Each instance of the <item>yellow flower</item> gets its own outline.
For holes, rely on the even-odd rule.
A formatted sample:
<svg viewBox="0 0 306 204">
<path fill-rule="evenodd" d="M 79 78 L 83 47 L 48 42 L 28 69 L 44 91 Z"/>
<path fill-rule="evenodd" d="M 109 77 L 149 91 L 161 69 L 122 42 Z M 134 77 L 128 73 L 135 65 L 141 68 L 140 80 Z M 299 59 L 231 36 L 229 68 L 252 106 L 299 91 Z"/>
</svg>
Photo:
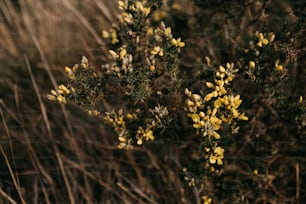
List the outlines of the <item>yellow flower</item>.
<svg viewBox="0 0 306 204">
<path fill-rule="evenodd" d="M 249 67 L 252 69 L 256 68 L 255 67 L 255 62 L 253 61 L 249 61 Z"/>
<path fill-rule="evenodd" d="M 134 119 L 134 116 L 130 113 L 129 112 L 126 116 L 126 118 L 132 120 L 130 119 Z"/>
<path fill-rule="evenodd" d="M 212 203 L 212 199 L 210 197 L 204 196 L 202 197 L 203 203 L 204 204 L 211 204 Z"/>
<path fill-rule="evenodd" d="M 210 66 L 211 65 L 211 61 L 209 57 L 208 56 L 204 56 L 206 57 L 204 58 L 206 62 L 206 64 Z"/>
<path fill-rule="evenodd" d="M 184 47 L 185 45 L 185 43 L 181 41 L 181 38 L 175 39 L 176 38 L 172 38 L 170 42 L 171 44 L 177 47 Z"/>
<path fill-rule="evenodd" d="M 89 116 L 97 116 L 101 113 L 96 110 L 88 110 L 87 112 Z"/>
<path fill-rule="evenodd" d="M 143 136 L 144 136 L 144 137 L 147 141 L 150 140 L 154 140 L 154 138 L 153 131 L 149 129 L 146 129 L 146 130 Z"/>
<path fill-rule="evenodd" d="M 65 69 L 65 71 L 68 75 L 70 79 L 74 79 L 75 77 L 74 72 L 71 68 L 66 66 Z"/>
<path fill-rule="evenodd" d="M 104 30 L 102 32 L 102 37 L 105 38 L 109 38 L 110 36 L 109 32 Z"/>
<path fill-rule="evenodd" d="M 69 74 L 73 72 L 72 69 L 67 66 L 65 66 L 65 72 Z"/>
<path fill-rule="evenodd" d="M 223 160 L 224 158 L 224 149 L 220 147 L 216 147 L 214 150 L 214 154 L 211 154 L 209 158 L 209 162 L 212 164 L 218 163 L 216 164 L 221 165 L 223 164 L 222 158 Z"/>
<path fill-rule="evenodd" d="M 155 65 L 150 65 L 149 68 L 151 72 L 154 72 L 156 68 Z"/>
<path fill-rule="evenodd" d="M 217 97 L 218 96 L 218 92 L 216 91 L 214 91 L 208 94 L 204 97 L 204 101 L 210 101 L 213 97 Z"/>
<path fill-rule="evenodd" d="M 210 118 L 210 122 L 213 127 L 213 130 L 219 130 L 222 123 L 222 119 L 221 121 L 218 117 L 215 116 L 211 116 Z"/>
<path fill-rule="evenodd" d="M 198 115 L 202 118 L 206 117 L 205 116 L 205 113 L 201 111 Z"/>
<path fill-rule="evenodd" d="M 120 10 L 124 10 L 127 9 L 127 3 L 122 1 L 118 1 L 118 7 Z"/>
<path fill-rule="evenodd" d="M 199 129 L 203 126 L 199 123 L 195 123 L 197 124 L 193 124 L 193 128 L 198 129 Z"/>
<path fill-rule="evenodd" d="M 189 98 L 192 94 L 192 92 L 187 88 L 186 87 L 184 92 Z"/>
<path fill-rule="evenodd" d="M 167 27 L 164 32 L 166 37 L 167 37 L 171 38 L 172 36 L 171 32 L 172 34 L 171 27 Z"/>
<path fill-rule="evenodd" d="M 183 48 L 181 47 L 185 47 L 185 43 L 181 41 L 181 38 L 178 38 L 177 41 L 177 46 Z"/>
<path fill-rule="evenodd" d="M 209 88 L 214 88 L 216 86 L 214 84 L 210 82 L 206 82 L 206 86 Z"/>
<path fill-rule="evenodd" d="M 258 31 L 254 34 L 257 36 L 258 40 L 257 44 L 255 44 L 259 47 L 263 47 L 261 46 L 266 45 L 269 43 L 268 39 L 264 38 L 263 34 L 258 32 Z"/>
<path fill-rule="evenodd" d="M 136 1 L 136 8 L 141 11 L 143 10 L 143 6 L 142 2 L 138 1 Z"/>
<path fill-rule="evenodd" d="M 162 56 L 160 57 L 164 56 L 164 54 L 163 49 L 161 49 L 158 54 L 160 55 L 158 56 Z"/>
<path fill-rule="evenodd" d="M 66 104 L 67 102 L 65 97 L 61 95 L 58 95 L 57 97 L 57 101 L 62 104 Z"/>
<path fill-rule="evenodd" d="M 51 92 L 52 95 L 56 96 L 57 94 L 57 92 L 56 91 L 52 89 Z"/>
<path fill-rule="evenodd" d="M 282 67 L 284 66 L 279 64 L 279 60 L 276 60 L 275 65 L 275 69 L 278 71 L 283 71 L 284 68 Z"/>
<path fill-rule="evenodd" d="M 216 147 L 214 150 L 214 154 L 215 153 L 218 155 L 223 157 L 224 149 L 220 147 Z"/>
<path fill-rule="evenodd" d="M 112 41 L 112 44 L 115 44 L 119 42 L 118 38 L 117 37 L 117 33 L 115 29 L 110 29 Z"/>
<path fill-rule="evenodd" d="M 154 55 L 155 55 L 159 54 L 161 56 L 163 55 L 163 50 L 162 49 L 160 46 L 156 46 L 152 49 L 154 50 L 151 50 L 151 54 Z M 159 53 L 162 53 L 162 54 L 161 54 Z"/>
<path fill-rule="evenodd" d="M 195 103 L 189 99 L 188 98 L 186 103 L 188 108 L 195 106 Z"/>
<path fill-rule="evenodd" d="M 214 138 L 218 140 L 221 138 L 219 134 L 215 131 L 212 131 L 211 133 Z"/>
<path fill-rule="evenodd" d="M 198 94 L 192 94 L 191 98 L 195 101 L 200 101 L 201 100 L 201 96 Z"/>
<path fill-rule="evenodd" d="M 219 70 L 221 73 L 225 73 L 226 71 L 224 67 L 223 66 L 219 66 Z"/>
<path fill-rule="evenodd" d="M 302 103 L 303 101 L 303 97 L 301 95 L 299 98 L 299 103 Z"/>
<path fill-rule="evenodd" d="M 245 113 L 243 113 L 239 115 L 238 119 L 242 120 L 246 120 L 245 121 L 249 119 L 247 118 L 249 117 L 245 116 Z"/>
<path fill-rule="evenodd" d="M 233 118 L 238 118 L 239 114 L 239 113 L 236 109 L 232 109 Z"/>
<path fill-rule="evenodd" d="M 151 8 L 149 7 L 145 7 L 145 9 L 144 7 L 142 11 L 144 15 L 146 17 L 150 14 L 151 10 Z"/>
<path fill-rule="evenodd" d="M 82 56 L 81 65 L 82 68 L 87 69 L 88 67 L 88 59 L 84 56 Z"/>
<path fill-rule="evenodd" d="M 235 97 L 231 95 L 230 98 L 230 102 L 232 107 L 234 108 L 238 108 L 242 102 L 241 98 L 240 100 L 240 95 L 235 96 Z"/>
<path fill-rule="evenodd" d="M 191 114 L 188 114 L 188 116 L 192 119 L 194 123 L 198 123 L 200 121 L 200 117 L 199 114 L 195 113 Z"/>
<path fill-rule="evenodd" d="M 72 71 L 75 72 L 76 72 L 78 68 L 78 64 L 76 64 L 72 67 Z"/>
<path fill-rule="evenodd" d="M 61 84 L 62 85 L 59 85 L 58 89 L 59 87 L 59 91 L 57 91 L 61 94 L 69 94 L 70 92 L 70 91 L 65 85 Z"/>
<path fill-rule="evenodd" d="M 267 45 L 269 42 L 265 37 L 262 42 L 264 44 L 262 45 Z"/>
<path fill-rule="evenodd" d="M 126 56 L 127 52 L 125 48 L 122 48 L 119 54 L 119 58 L 122 59 Z"/>
<path fill-rule="evenodd" d="M 56 96 L 51 94 L 47 94 L 47 96 L 48 100 L 52 100 L 53 101 L 57 99 L 57 97 Z"/>
<path fill-rule="evenodd" d="M 124 127 L 125 127 L 125 121 L 124 121 L 122 116 L 120 117 L 118 117 L 116 121 L 117 125 Z"/>
<path fill-rule="evenodd" d="M 172 38 L 170 42 L 172 45 L 176 46 L 177 44 L 177 42 L 175 38 Z"/>
<path fill-rule="evenodd" d="M 214 108 L 219 109 L 222 105 L 222 98 L 218 98 L 218 99 L 214 101 Z"/>
<path fill-rule="evenodd" d="M 119 56 L 115 51 L 111 50 L 109 50 L 109 55 L 110 53 L 111 57 L 115 59 L 119 58 Z"/>
<path fill-rule="evenodd" d="M 144 142 L 143 141 L 142 138 L 138 138 L 137 140 L 137 144 L 140 145 Z"/>
<path fill-rule="evenodd" d="M 123 143 L 127 141 L 126 137 L 122 136 L 120 136 L 119 135 L 118 140 Z"/>
<path fill-rule="evenodd" d="M 154 34 L 154 31 L 152 27 L 149 27 L 147 30 L 147 35 L 151 36 L 152 35 Z"/>
</svg>

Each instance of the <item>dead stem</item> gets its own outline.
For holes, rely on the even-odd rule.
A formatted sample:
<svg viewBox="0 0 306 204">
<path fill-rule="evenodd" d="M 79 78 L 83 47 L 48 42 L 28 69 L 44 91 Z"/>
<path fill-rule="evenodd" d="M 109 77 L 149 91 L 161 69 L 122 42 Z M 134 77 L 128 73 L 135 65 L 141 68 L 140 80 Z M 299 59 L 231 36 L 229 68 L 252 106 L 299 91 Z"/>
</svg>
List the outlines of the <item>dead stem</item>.
<svg viewBox="0 0 306 204">
<path fill-rule="evenodd" d="M 0 145 L 0 150 L 3 157 L 5 161 L 5 165 L 6 164 L 10 174 L 12 180 L 16 190 L 17 190 L 20 200 L 22 204 L 26 204 L 26 202 L 23 195 L 21 188 L 21 187 L 18 183 L 17 179 L 12 168 L 11 167 L 10 163 L 5 153 L 1 144 Z"/>
<path fill-rule="evenodd" d="M 15 202 L 14 199 L 11 197 L 0 188 L 0 192 L 1 196 L 7 200 L 10 204 L 17 204 L 16 200 Z"/>
<path fill-rule="evenodd" d="M 51 142 L 52 140 L 53 142 L 53 137 L 50 125 L 50 123 L 48 119 L 45 106 L 40 95 L 38 87 L 34 76 L 32 72 L 30 64 L 27 57 L 25 56 L 24 56 L 26 64 L 26 66 L 30 75 L 35 92 L 39 101 L 40 107 L 48 133 Z M 63 163 L 59 153 L 58 149 L 52 141 L 52 146 L 53 146 L 58 163 L 64 180 L 67 190 L 69 199 L 71 204 L 75 204 L 75 202 L 74 197 L 72 192 L 71 187 L 67 178 Z"/>
</svg>

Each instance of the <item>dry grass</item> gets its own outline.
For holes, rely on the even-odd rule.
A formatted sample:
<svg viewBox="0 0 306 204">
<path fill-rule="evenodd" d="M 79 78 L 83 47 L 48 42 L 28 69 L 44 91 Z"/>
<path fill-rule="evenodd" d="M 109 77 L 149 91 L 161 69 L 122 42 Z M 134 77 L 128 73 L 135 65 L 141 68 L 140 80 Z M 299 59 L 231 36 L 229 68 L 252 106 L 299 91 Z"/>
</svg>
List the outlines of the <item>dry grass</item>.
<svg viewBox="0 0 306 204">
<path fill-rule="evenodd" d="M 114 21 L 117 10 L 116 1 L 88 0 L 57 0 L 45 1 L 23 0 L 16 1 L 4 0 L 0 2 L 0 45 L 1 49 L 0 90 L 0 203 L 133 203 L 200 203 L 197 190 L 188 187 L 181 172 L 182 167 L 180 161 L 188 160 L 179 145 L 154 143 L 134 151 L 123 151 L 116 148 L 116 138 L 108 128 L 104 126 L 102 120 L 90 118 L 84 112 L 74 105 L 63 106 L 49 102 L 45 97 L 49 90 L 63 80 L 63 67 L 77 62 L 85 54 L 96 68 L 106 61 L 107 50 L 100 35 L 101 30 L 109 27 Z M 303 203 L 305 198 L 305 158 L 290 161 L 290 157 L 284 157 L 283 164 L 279 164 L 280 158 L 271 158 L 269 161 L 272 167 L 271 180 L 258 191 L 272 190 L 272 194 L 284 199 L 289 203 Z M 304 59 L 294 72 L 294 90 L 296 94 L 305 95 L 305 73 L 301 67 L 305 65 Z M 195 50 L 202 51 L 206 45 L 205 51 L 221 61 L 218 50 L 210 37 L 197 36 L 202 44 Z M 273 182 L 283 172 L 289 174 L 295 189 L 288 193 L 276 186 Z M 253 175 L 242 170 L 241 166 L 230 165 L 224 169 L 227 174 L 238 172 L 247 183 Z M 242 24 L 240 32 L 246 29 L 253 31 L 255 24 Z M 190 13 L 190 4 L 186 1 L 180 1 Z M 243 39 L 227 39 L 235 44 Z M 229 25 L 225 25 L 224 30 L 229 31 Z M 288 185 L 282 179 L 280 185 Z M 251 197 L 248 191 L 241 193 Z M 187 60 L 181 64 L 187 63 L 192 60 Z M 277 202 L 270 199 L 270 203 Z M 180 19 L 171 19 L 175 22 Z M 212 31 L 205 30 L 206 34 Z M 199 26 L 204 28 L 204 23 Z"/>
<path fill-rule="evenodd" d="M 185 184 L 179 179 L 179 168 L 173 168 L 178 157 L 177 153 L 170 159 L 167 151 L 177 151 L 177 147 L 161 149 L 160 155 L 144 149 L 133 152 L 118 151 L 116 147 L 116 138 L 104 126 L 100 120 L 90 118 L 80 109 L 72 105 L 65 107 L 50 103 L 45 97 L 50 88 L 63 80 L 63 66 L 68 65 L 73 65 L 82 55 L 86 55 L 96 67 L 106 60 L 106 49 L 100 36 L 101 29 L 107 29 L 116 17 L 116 1 L 70 1 L 66 0 L 38 1 L 20 1 L 16 3 L 9 0 L 0 2 L 0 14 L 3 19 L 0 23 L 0 44 L 3 50 L 0 55 L 1 63 L 0 77 L 1 119 L 0 131 L 1 147 L 1 163 L 0 202 L 17 203 L 155 203 L 168 202 L 170 196 L 172 201 L 179 200 L 189 203 L 190 201 L 184 189 Z M 166 197 L 160 190 L 165 189 Z"/>
</svg>

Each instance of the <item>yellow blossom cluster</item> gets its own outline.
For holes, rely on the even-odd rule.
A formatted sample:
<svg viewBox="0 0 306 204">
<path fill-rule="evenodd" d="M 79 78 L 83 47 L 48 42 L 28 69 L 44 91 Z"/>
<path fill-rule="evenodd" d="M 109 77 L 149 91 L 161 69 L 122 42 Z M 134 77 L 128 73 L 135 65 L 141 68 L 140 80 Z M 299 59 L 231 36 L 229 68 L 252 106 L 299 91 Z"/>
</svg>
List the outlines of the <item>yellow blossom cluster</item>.
<svg viewBox="0 0 306 204">
<path fill-rule="evenodd" d="M 213 89 L 214 90 L 206 94 L 204 98 L 198 94 L 193 94 L 190 90 L 186 89 L 185 93 L 188 97 L 186 104 L 188 112 L 188 116 L 192 119 L 193 123 L 193 127 L 197 129 L 201 129 L 204 135 L 214 136 L 217 140 L 221 137 L 215 131 L 220 129 L 221 123 L 232 124 L 233 119 L 248 120 L 244 113 L 241 113 L 237 110 L 242 102 L 239 95 L 235 96 L 228 94 L 225 86 L 229 84 L 233 79 L 238 69 L 234 69 L 233 63 L 227 63 L 226 66 L 227 67 L 219 66 L 219 70 L 215 73 L 215 83 L 210 82 L 206 82 L 206 87 Z M 212 104 L 210 105 L 205 105 L 206 104 Z"/>
<path fill-rule="evenodd" d="M 160 25 L 160 26 L 155 29 L 154 29 L 151 27 L 150 26 L 147 30 L 147 35 L 150 36 L 154 37 L 154 39 L 158 42 L 162 42 L 164 38 L 165 40 L 163 41 L 165 41 L 171 45 L 176 47 L 181 48 L 185 47 L 185 43 L 179 38 L 175 39 L 173 36 L 171 27 L 166 27 L 164 23 L 162 21 Z"/>
<path fill-rule="evenodd" d="M 143 140 L 147 141 L 151 141 L 149 140 L 153 141 L 154 139 L 153 131 L 149 128 L 146 128 L 144 131 L 143 127 L 139 127 L 136 134 L 137 144 L 140 145 L 143 143 Z"/>
<path fill-rule="evenodd" d="M 105 68 L 106 72 L 110 74 L 110 73 L 114 74 L 118 77 L 120 78 L 124 76 L 129 74 L 129 73 L 133 72 L 133 66 L 132 64 L 133 58 L 132 54 L 127 53 L 126 46 L 122 46 L 117 52 L 113 50 L 109 50 L 109 53 L 113 61 L 113 64 L 110 66 L 109 64 L 102 66 Z"/>
<path fill-rule="evenodd" d="M 205 95 L 204 97 L 198 94 L 192 93 L 189 89 L 185 89 L 185 94 L 187 95 L 186 106 L 187 116 L 192 119 L 194 129 L 203 136 L 208 136 L 207 143 L 207 147 L 205 147 L 206 153 L 210 155 L 208 159 L 211 165 L 223 165 L 224 149 L 217 145 L 221 137 L 218 132 L 221 128 L 222 124 L 231 125 L 237 120 L 248 120 L 248 118 L 245 114 L 238 111 L 238 109 L 242 102 L 239 95 L 233 96 L 235 95 L 228 94 L 227 88 L 233 80 L 238 69 L 235 69 L 233 63 L 227 63 L 225 67 L 219 65 L 219 67 L 215 74 L 215 79 L 214 83 L 210 82 L 206 82 L 206 87 L 213 90 Z M 213 166 L 211 166 L 211 170 L 214 171 Z"/>
<path fill-rule="evenodd" d="M 68 78 L 72 80 L 75 79 L 75 74 L 77 71 L 79 67 L 79 66 L 80 65 L 76 64 L 71 68 L 67 66 L 65 68 L 65 72 L 68 74 Z M 84 56 L 83 55 L 81 62 L 80 67 L 84 69 L 88 69 L 88 59 Z"/>
<path fill-rule="evenodd" d="M 126 123 L 122 108 L 117 112 L 114 111 L 114 110 L 110 112 L 106 112 L 104 118 L 105 123 L 113 127 L 118 136 L 119 143 L 118 148 L 123 149 L 132 149 L 133 147 L 133 142 L 131 137 L 130 139 L 129 133 L 126 127 Z"/>
<path fill-rule="evenodd" d="M 285 54 L 279 54 L 282 49 L 276 48 L 281 44 L 273 43 L 275 39 L 275 34 L 272 32 L 266 34 L 256 31 L 255 34 L 255 42 L 250 40 L 250 47 L 244 50 L 244 55 L 238 63 L 241 67 L 245 67 L 248 69 L 247 73 L 251 79 L 256 80 L 257 82 L 261 81 L 265 81 L 268 77 L 273 75 L 273 72 L 277 74 L 274 76 L 284 76 L 286 72 L 285 67 L 285 63 L 280 63 L 286 61 L 280 58 Z"/>
<path fill-rule="evenodd" d="M 144 1 L 137 1 L 133 4 L 129 4 L 128 1 L 129 0 L 121 1 L 122 0 L 118 1 L 118 5 L 119 9 L 123 11 L 123 13 L 121 13 L 121 16 L 128 16 L 129 13 L 125 11 L 134 12 L 140 14 L 141 14 L 146 17 L 150 14 L 152 8 L 144 6 L 145 5 L 147 1 L 143 0 Z M 129 20 L 128 22 L 130 22 Z"/>
<path fill-rule="evenodd" d="M 215 147 L 212 154 L 210 155 L 209 160 L 210 163 L 213 164 L 217 163 L 218 165 L 222 165 L 223 163 L 223 161 L 222 161 L 224 158 L 224 149 L 220 147 Z"/>
<path fill-rule="evenodd" d="M 49 92 L 51 93 L 47 95 L 47 98 L 50 100 L 58 101 L 61 104 L 66 104 L 67 102 L 65 95 L 66 95 L 70 94 L 70 90 L 64 85 L 62 84 L 60 85 L 59 85 L 57 90 L 53 90 L 53 89 Z"/>
<path fill-rule="evenodd" d="M 69 100 L 74 102 L 85 110 L 89 116 L 97 116 L 101 114 L 96 108 L 105 105 L 100 101 L 110 99 L 113 97 L 109 93 L 114 91 L 121 92 L 120 100 L 126 100 L 126 108 L 128 109 L 136 104 L 145 109 L 142 113 L 131 111 L 125 115 L 122 108 L 118 111 L 105 112 L 104 121 L 113 128 L 118 136 L 119 143 L 118 147 L 128 149 L 133 148 L 136 144 L 140 145 L 146 141 L 151 141 L 155 139 L 154 134 L 156 129 L 164 127 L 169 121 L 167 107 L 156 105 L 154 109 L 150 109 L 146 106 L 143 106 L 144 102 L 152 95 L 158 93 L 158 96 L 163 96 L 162 90 L 166 87 L 153 86 L 156 75 L 162 80 L 170 80 L 175 85 L 171 85 L 165 88 L 170 89 L 176 86 L 178 64 L 177 61 L 179 52 L 185 45 L 181 38 L 174 38 L 171 28 L 166 26 L 163 22 L 153 25 L 150 19 L 151 14 L 161 3 L 161 1 L 154 1 L 140 0 L 136 1 L 120 0 L 118 6 L 121 12 L 118 17 L 118 24 L 113 24 L 109 30 L 102 31 L 102 37 L 108 39 L 110 63 L 102 65 L 102 73 L 99 77 L 93 68 L 89 66 L 88 59 L 83 57 L 81 63 L 75 65 L 71 68 L 66 65 L 65 70 L 70 80 L 67 85 L 60 85 L 56 91 L 52 90 L 48 97 L 51 100 L 55 100 L 64 104 Z M 159 83 L 164 84 L 161 80 Z M 105 80 L 109 80 L 107 84 Z M 163 75 L 167 77 L 160 77 Z"/>
<path fill-rule="evenodd" d="M 203 202 L 203 204 L 211 204 L 212 202 L 212 198 L 211 198 L 207 196 L 203 196 L 202 198 Z"/>
<path fill-rule="evenodd" d="M 96 116 L 100 115 L 100 112 L 96 110 L 88 110 L 87 112 L 89 116 Z"/>
<path fill-rule="evenodd" d="M 67 74 L 70 81 L 67 86 L 63 84 L 59 85 L 57 90 L 51 90 L 51 93 L 46 96 L 50 100 L 55 100 L 62 104 L 66 104 L 68 99 L 72 99 L 86 110 L 89 116 L 97 116 L 101 113 L 94 108 L 94 104 L 97 100 L 98 93 L 97 86 L 99 82 L 98 78 L 95 72 L 89 66 L 88 59 L 84 56 L 83 56 L 80 64 L 76 64 L 71 68 L 67 66 L 64 69 Z M 86 95 L 88 97 L 83 97 Z"/>
<path fill-rule="evenodd" d="M 264 45 L 268 45 L 268 44 L 273 42 L 275 38 L 275 34 L 272 32 L 269 33 L 266 39 L 263 34 L 264 33 L 261 33 L 257 31 L 256 30 L 255 35 L 258 39 L 258 41 L 256 45 L 259 47 L 262 47 Z M 283 71 L 283 64 L 282 66 L 279 62 L 279 59 L 275 61 L 275 70 L 278 71 Z"/>
<path fill-rule="evenodd" d="M 119 9 L 123 11 L 119 16 L 119 21 L 126 26 L 126 31 L 138 49 L 138 52 L 144 53 L 144 62 L 151 72 L 155 72 L 158 59 L 155 57 L 162 57 L 165 55 L 164 50 L 168 50 L 172 53 L 179 53 L 181 48 L 185 46 L 185 43 L 179 38 L 174 38 L 170 27 L 166 27 L 163 21 L 157 28 L 147 27 L 146 22 L 148 16 L 151 11 L 151 7 L 147 6 L 149 2 L 145 1 L 137 1 L 133 2 L 125 1 L 118 1 Z M 115 73 L 119 78 L 131 72 L 135 69 L 132 63 L 135 54 L 134 51 L 129 48 L 129 54 L 126 48 L 128 47 L 123 40 L 122 45 L 118 50 L 110 50 L 109 53 L 114 62 L 112 65 L 104 65 L 103 68 L 109 73 Z M 112 44 L 119 43 L 118 34 L 122 28 L 116 27 L 111 29 L 108 31 L 102 31 L 102 36 L 105 38 L 111 38 Z M 144 30 L 134 30 L 135 28 L 130 25 L 135 23 Z M 176 57 L 176 55 L 172 55 L 166 54 L 170 57 Z M 143 31 L 147 35 L 141 35 Z M 174 61 L 172 60 L 164 59 L 168 61 Z"/>
<path fill-rule="evenodd" d="M 148 17 L 151 12 L 151 8 L 145 0 L 141 1 L 136 1 L 134 2 L 126 0 L 124 1 L 119 0 L 118 3 L 118 7 L 122 12 L 118 15 L 119 22 L 123 25 L 127 27 L 123 29 L 129 34 L 127 35 L 133 36 L 135 35 L 133 26 L 136 25 L 136 27 L 140 26 L 141 27 L 146 21 Z M 122 28 L 122 27 L 114 25 L 114 26 L 107 31 L 105 30 L 102 31 L 102 37 L 105 38 L 110 38 L 112 44 L 116 44 L 120 43 L 119 35 Z M 132 55 L 123 56 L 122 57 L 123 53 L 121 53 L 120 58 L 125 64 L 126 66 L 127 61 L 131 62 L 131 57 Z M 112 68 L 118 73 L 120 65 L 120 63 L 118 63 L 116 67 Z M 113 51 L 110 53 L 113 58 L 118 58 L 116 57 L 116 53 L 117 52 Z M 125 48 L 126 47 L 121 47 L 118 52 L 124 52 Z M 139 42 L 139 37 L 138 40 Z"/>
<path fill-rule="evenodd" d="M 118 148 L 123 149 L 131 149 L 135 147 L 135 144 L 142 145 L 144 141 L 152 141 L 155 139 L 154 134 L 154 130 L 158 128 L 162 125 L 163 121 L 169 114 L 167 108 L 159 105 L 153 109 L 149 109 L 153 117 L 148 119 L 147 117 L 146 122 L 143 126 L 139 125 L 141 118 L 139 118 L 139 114 L 140 110 L 138 108 L 135 112 L 131 113 L 124 114 L 124 112 L 121 108 L 117 113 L 116 111 L 106 112 L 104 118 L 105 123 L 113 127 L 118 136 L 119 143 Z M 130 126 L 138 128 L 135 130 L 131 129 Z"/>
<path fill-rule="evenodd" d="M 268 45 L 268 44 L 273 42 L 275 38 L 275 34 L 272 32 L 271 32 L 266 36 L 262 33 L 257 31 L 256 30 L 255 35 L 257 39 L 257 43 L 255 44 L 259 47 L 262 47 Z"/>
<path fill-rule="evenodd" d="M 185 43 L 180 39 L 182 38 L 174 38 L 172 32 L 171 27 L 166 27 L 164 23 L 162 22 L 161 22 L 159 27 L 155 28 L 149 27 L 146 32 L 148 37 L 151 38 L 150 42 L 153 42 L 149 44 L 158 44 L 151 49 L 150 54 L 146 59 L 147 62 L 149 67 L 149 70 L 153 72 L 156 70 L 156 66 L 157 62 L 156 56 L 162 57 L 165 55 L 164 50 L 167 50 L 167 57 L 169 57 L 168 61 L 172 61 L 172 58 L 175 58 L 177 53 L 179 53 L 181 48 L 185 47 Z"/>
<path fill-rule="evenodd" d="M 102 33 L 102 37 L 105 38 L 111 38 L 111 42 L 112 44 L 116 44 L 119 43 L 118 35 L 116 30 L 114 28 L 110 28 L 112 29 L 108 29 L 110 30 L 108 31 L 103 30 Z"/>
<path fill-rule="evenodd" d="M 177 75 L 178 71 L 178 55 L 180 51 L 185 45 L 181 38 L 175 38 L 172 33 L 172 29 L 166 26 L 164 22 L 153 25 L 150 17 L 152 12 L 155 13 L 156 7 L 162 2 L 158 1 L 124 1 L 118 1 L 119 9 L 121 12 L 119 16 L 119 24 L 113 24 L 112 28 L 107 31 L 102 31 L 102 36 L 108 39 L 113 44 L 117 46 L 111 46 L 112 49 L 109 49 L 110 63 L 102 65 L 102 71 L 108 75 L 119 79 L 118 83 L 122 85 L 123 93 L 136 102 L 143 102 L 153 93 L 158 93 L 164 87 L 153 87 L 151 82 L 154 81 L 156 76 L 166 75 L 168 76 L 163 78 L 171 78 L 173 84 L 178 83 Z"/>
<path fill-rule="evenodd" d="M 264 37 L 263 33 L 261 33 L 257 31 L 256 30 L 255 35 L 258 39 L 258 42 L 255 44 L 259 47 L 263 47 L 264 45 L 268 45 L 269 41 L 268 39 Z"/>
<path fill-rule="evenodd" d="M 163 50 L 160 46 L 156 46 L 151 50 L 151 54 L 153 55 L 157 55 L 157 54 L 162 57 L 164 54 Z"/>
<path fill-rule="evenodd" d="M 148 4 L 146 0 L 140 1 L 130 2 L 127 0 L 123 1 L 119 0 L 118 3 L 118 9 L 122 11 L 118 16 L 119 22 L 125 25 L 129 25 L 140 24 L 144 22 L 148 17 L 151 12 L 151 7 L 149 6 L 144 6 Z M 102 37 L 105 38 L 111 38 L 111 39 L 112 44 L 116 44 L 119 43 L 119 42 L 117 30 L 118 29 L 112 28 L 108 30 L 110 31 L 103 30 L 102 33 Z"/>
</svg>

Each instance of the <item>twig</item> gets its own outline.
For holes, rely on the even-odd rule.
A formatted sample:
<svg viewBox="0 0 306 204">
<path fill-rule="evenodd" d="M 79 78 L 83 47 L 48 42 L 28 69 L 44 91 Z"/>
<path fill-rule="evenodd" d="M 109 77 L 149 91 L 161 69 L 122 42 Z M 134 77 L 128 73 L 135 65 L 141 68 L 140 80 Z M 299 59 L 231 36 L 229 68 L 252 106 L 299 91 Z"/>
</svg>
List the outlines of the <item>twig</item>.
<svg viewBox="0 0 306 204">
<path fill-rule="evenodd" d="M 9 203 L 13 204 L 17 204 L 17 202 L 15 201 L 7 194 L 0 188 L 0 193 L 2 197 L 6 199 Z"/>
<path fill-rule="evenodd" d="M 3 149 L 1 143 L 0 146 L 0 150 L 2 155 L 4 159 L 11 176 L 13 183 L 17 191 L 22 204 L 26 204 L 25 200 L 20 189 L 20 185 L 19 185 L 12 169 L 8 159 Z"/>
<path fill-rule="evenodd" d="M 300 174 L 300 167 L 298 162 L 295 163 L 296 177 L 296 204 L 299 204 L 300 202 L 300 189 L 301 185 Z"/>
</svg>

